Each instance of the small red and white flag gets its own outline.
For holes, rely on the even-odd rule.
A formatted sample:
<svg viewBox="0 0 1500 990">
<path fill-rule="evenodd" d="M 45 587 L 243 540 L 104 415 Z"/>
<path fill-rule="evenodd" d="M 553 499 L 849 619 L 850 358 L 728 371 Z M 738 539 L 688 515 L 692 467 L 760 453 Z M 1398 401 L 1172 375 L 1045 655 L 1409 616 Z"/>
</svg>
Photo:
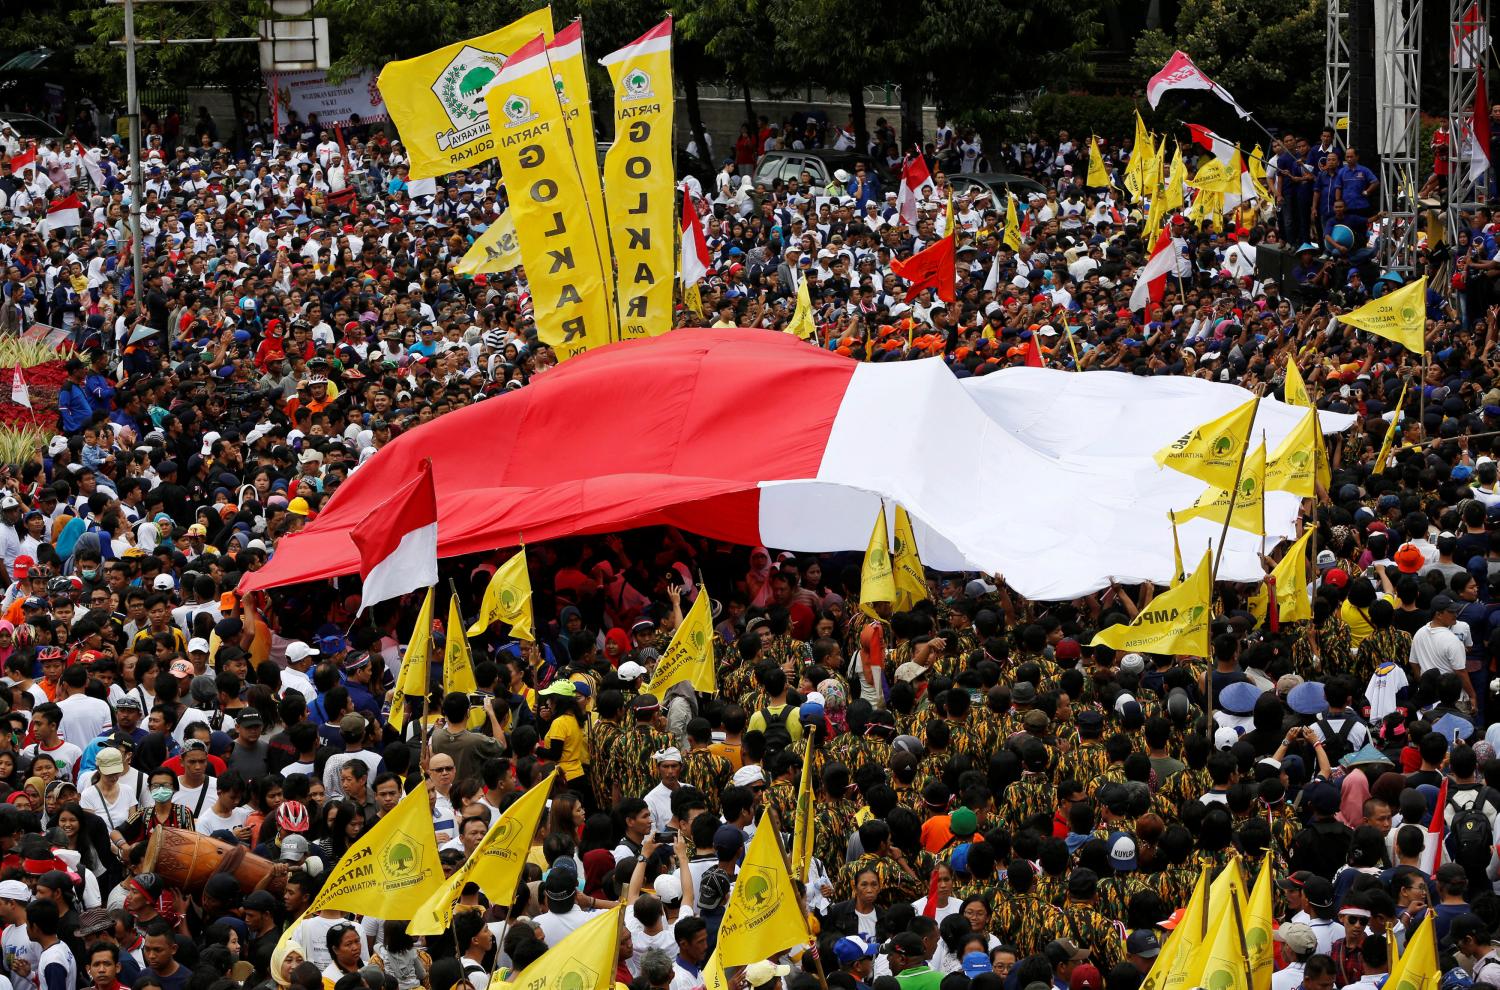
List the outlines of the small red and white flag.
<svg viewBox="0 0 1500 990">
<path fill-rule="evenodd" d="M 76 150 L 83 167 L 95 189 L 102 191 L 105 185 L 105 177 L 98 163 L 80 141 L 75 140 Z"/>
<path fill-rule="evenodd" d="M 1026 346 L 1024 357 L 1024 366 L 1029 367 L 1040 368 L 1045 367 L 1045 361 L 1043 353 L 1040 347 L 1040 334 L 1036 331 L 1032 331 L 1032 335 Z"/>
<path fill-rule="evenodd" d="M 438 580 L 437 546 L 438 542 L 436 493 L 430 459 L 422 459 L 417 476 L 399 489 L 351 529 L 351 537 L 360 554 L 360 572 L 363 583 L 360 611 L 381 602 L 436 584 Z"/>
<path fill-rule="evenodd" d="M 79 227 L 81 220 L 81 213 L 84 205 L 75 194 L 70 193 L 49 203 L 47 216 L 49 229 L 56 229 L 64 227 Z"/>
<path fill-rule="evenodd" d="M 1179 247 L 1169 229 L 1164 229 L 1159 236 L 1150 258 L 1138 273 L 1130 299 L 1129 308 L 1133 311 L 1144 309 L 1148 304 L 1159 303 L 1162 299 L 1167 279 L 1176 269 L 1181 256 Z"/>
<path fill-rule="evenodd" d="M 1462 69 L 1472 69 L 1482 67 L 1490 42 L 1487 25 L 1481 14 L 1479 4 L 1475 2 L 1470 4 L 1463 13 L 1459 24 L 1452 27 L 1452 33 L 1450 57 L 1453 66 Z"/>
<path fill-rule="evenodd" d="M 1475 71 L 1475 98 L 1472 118 L 1464 144 L 1464 154 L 1469 163 L 1469 181 L 1478 181 L 1490 168 L 1489 148 L 1491 135 L 1489 103 L 1487 93 L 1487 81 L 1482 68 Z"/>
<path fill-rule="evenodd" d="M 34 168 L 37 156 L 35 145 L 30 143 L 25 150 L 13 155 L 10 159 L 13 174 L 19 175 L 24 169 Z"/>
<path fill-rule="evenodd" d="M 1236 147 L 1235 143 L 1227 140 L 1210 129 L 1197 124 L 1187 123 L 1194 143 L 1206 149 L 1218 160 L 1228 163 L 1233 157 Z"/>
<path fill-rule="evenodd" d="M 682 200 L 680 224 L 681 233 L 679 269 L 684 287 L 696 285 L 706 274 L 712 259 L 704 235 L 702 223 L 689 190 L 684 187 Z"/>
<path fill-rule="evenodd" d="M 918 154 L 909 157 L 903 165 L 898 193 L 898 210 L 903 221 L 910 226 L 917 222 L 917 207 L 919 200 L 925 196 L 935 194 L 936 188 L 924 158 Z"/>
<path fill-rule="evenodd" d="M 1211 92 L 1230 105 L 1240 118 L 1248 118 L 1251 114 L 1242 108 L 1227 90 L 1213 81 L 1197 67 L 1189 56 L 1180 51 L 1175 51 L 1161 71 L 1152 76 L 1147 85 L 1148 102 L 1154 110 L 1165 93 L 1174 90 L 1205 90 Z"/>
<path fill-rule="evenodd" d="M 22 366 L 18 363 L 15 368 L 13 378 L 11 394 L 11 401 L 16 404 L 21 405 L 29 409 L 32 409 L 28 386 L 24 378 Z"/>
<path fill-rule="evenodd" d="M 1434 808 L 1428 827 L 1428 833 L 1424 846 L 1423 860 L 1430 850 L 1432 859 L 1430 865 L 1424 863 L 1423 867 L 1429 875 L 1434 874 L 1443 863 L 1443 848 L 1446 836 L 1446 812 L 1448 801 L 1449 778 L 1444 776 L 1438 792 Z"/>
</svg>

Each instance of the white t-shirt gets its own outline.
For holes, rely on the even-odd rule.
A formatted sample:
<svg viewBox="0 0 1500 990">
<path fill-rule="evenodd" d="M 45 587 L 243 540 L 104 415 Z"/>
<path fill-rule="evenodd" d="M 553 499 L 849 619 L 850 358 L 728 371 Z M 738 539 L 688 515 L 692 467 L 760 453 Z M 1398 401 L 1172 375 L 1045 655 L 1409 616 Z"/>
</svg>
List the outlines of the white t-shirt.
<svg viewBox="0 0 1500 990">
<path fill-rule="evenodd" d="M 638 976 L 641 959 L 646 951 L 653 948 L 660 949 L 675 958 L 677 951 L 677 946 L 674 935 L 674 923 L 663 918 L 661 930 L 655 934 L 647 934 L 632 910 L 627 909 L 624 913 L 625 925 L 632 935 L 633 955 L 625 964 L 632 974 Z M 677 920 L 694 915 L 691 906 L 684 906 Z"/>
<path fill-rule="evenodd" d="M 183 806 L 194 812 L 196 818 L 197 814 L 208 813 L 217 797 L 217 786 L 215 778 L 211 776 L 205 778 L 204 784 L 194 787 L 181 786 L 174 794 L 173 802 Z M 200 797 L 206 787 L 206 796 L 202 796 L 201 809 L 200 805 Z"/>
<path fill-rule="evenodd" d="M 533 921 L 542 932 L 547 946 L 552 947 L 557 945 L 562 939 L 587 922 L 603 912 L 596 910 L 587 910 L 576 906 L 571 910 L 562 914 L 547 911 L 534 916 Z"/>
<path fill-rule="evenodd" d="M 81 746 L 97 737 L 112 726 L 112 710 L 107 702 L 81 693 L 72 695 L 57 702 L 63 714 L 60 726 L 61 735 L 65 740 Z"/>
<path fill-rule="evenodd" d="M 3 948 L 5 970 L 9 973 L 14 990 L 37 990 L 37 974 L 40 951 L 36 944 L 28 937 L 25 924 L 6 926 L 0 937 L 0 948 Z M 15 964 L 19 961 L 25 963 L 30 975 L 22 976 L 15 971 Z"/>
<path fill-rule="evenodd" d="M 77 972 L 74 954 L 67 944 L 59 940 L 40 953 L 37 970 L 39 984 L 43 986 L 47 984 L 46 972 L 54 967 L 61 967 L 66 973 L 65 987 L 75 987 L 77 980 Z"/>
<path fill-rule="evenodd" d="M 1418 630 L 1413 636 L 1411 648 L 1411 659 L 1417 663 L 1420 672 L 1436 670 L 1442 673 L 1463 671 L 1466 666 L 1466 655 L 1462 642 L 1450 629 L 1429 624 Z"/>
<path fill-rule="evenodd" d="M 232 809 L 227 816 L 220 816 L 212 805 L 206 805 L 200 815 L 196 816 L 195 825 L 196 831 L 204 835 L 210 835 L 217 830 L 231 830 L 242 825 L 247 821 L 251 811 L 248 806 L 241 805 Z"/>
<path fill-rule="evenodd" d="M 85 809 L 101 817 L 109 829 L 115 829 L 124 823 L 138 802 L 137 786 L 142 776 L 138 770 L 130 769 L 119 777 L 116 799 L 107 803 L 101 791 L 92 783 L 97 771 L 90 771 L 86 776 L 88 783 L 81 783 L 80 805 Z"/>
<path fill-rule="evenodd" d="M 73 779 L 74 770 L 82 756 L 82 747 L 63 740 L 53 749 L 45 750 L 36 742 L 21 751 L 24 756 L 34 757 L 44 754 L 53 758 L 60 766 L 59 775 L 68 781 Z"/>
</svg>

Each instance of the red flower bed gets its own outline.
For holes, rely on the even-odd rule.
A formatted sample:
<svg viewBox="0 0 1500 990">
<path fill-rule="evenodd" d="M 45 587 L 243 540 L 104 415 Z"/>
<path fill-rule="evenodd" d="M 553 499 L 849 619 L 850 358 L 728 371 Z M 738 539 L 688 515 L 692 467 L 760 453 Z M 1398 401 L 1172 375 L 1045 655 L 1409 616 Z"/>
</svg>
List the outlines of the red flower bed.
<svg viewBox="0 0 1500 990">
<path fill-rule="evenodd" d="M 0 369 L 0 427 L 37 426 L 54 427 L 57 421 L 57 400 L 59 391 L 67 382 L 64 360 L 58 359 L 24 369 L 22 374 L 29 390 L 31 410 L 11 400 L 16 369 L 12 367 Z"/>
</svg>

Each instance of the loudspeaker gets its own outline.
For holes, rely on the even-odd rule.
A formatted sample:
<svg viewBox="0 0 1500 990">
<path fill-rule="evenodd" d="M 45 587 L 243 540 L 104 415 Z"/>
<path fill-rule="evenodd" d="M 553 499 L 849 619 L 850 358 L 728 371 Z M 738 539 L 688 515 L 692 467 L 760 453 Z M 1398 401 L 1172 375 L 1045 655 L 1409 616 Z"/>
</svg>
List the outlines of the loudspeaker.
<svg viewBox="0 0 1500 990">
<path fill-rule="evenodd" d="M 1255 270 L 1257 281 L 1274 280 L 1281 286 L 1285 286 L 1289 283 L 1296 256 L 1292 248 L 1288 247 L 1284 249 L 1278 245 L 1261 244 L 1257 250 Z"/>
<path fill-rule="evenodd" d="M 1360 154 L 1361 164 L 1379 173 L 1377 138 L 1376 35 L 1376 0 L 1348 0 L 1349 56 L 1350 60 L 1349 91 L 1350 124 L 1349 142 Z"/>
</svg>

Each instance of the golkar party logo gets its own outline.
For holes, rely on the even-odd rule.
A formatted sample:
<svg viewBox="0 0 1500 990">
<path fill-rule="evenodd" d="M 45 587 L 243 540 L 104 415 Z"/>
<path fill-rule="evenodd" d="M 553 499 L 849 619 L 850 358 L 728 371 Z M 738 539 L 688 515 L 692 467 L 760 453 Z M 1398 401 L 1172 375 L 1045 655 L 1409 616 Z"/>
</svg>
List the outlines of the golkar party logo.
<svg viewBox="0 0 1500 990">
<path fill-rule="evenodd" d="M 422 878 L 424 866 L 420 843 L 404 832 L 399 831 L 388 840 L 381 852 L 385 871 L 389 878 L 389 886 L 400 888 L 417 882 Z"/>
<path fill-rule="evenodd" d="M 528 99 L 519 95 L 511 95 L 504 100 L 502 108 L 506 118 L 506 128 L 518 127 L 537 119 L 537 114 L 533 113 Z"/>
<path fill-rule="evenodd" d="M 436 135 L 437 144 L 442 151 L 461 146 L 489 133 L 489 124 L 486 95 L 495 82 L 506 61 L 506 55 L 479 50 L 465 43 L 440 73 L 431 88 L 449 120 L 452 129 Z"/>
<path fill-rule="evenodd" d="M 650 74 L 639 68 L 632 68 L 627 72 L 622 81 L 624 92 L 621 99 L 625 101 L 634 101 L 650 99 L 654 97 Z"/>
</svg>

